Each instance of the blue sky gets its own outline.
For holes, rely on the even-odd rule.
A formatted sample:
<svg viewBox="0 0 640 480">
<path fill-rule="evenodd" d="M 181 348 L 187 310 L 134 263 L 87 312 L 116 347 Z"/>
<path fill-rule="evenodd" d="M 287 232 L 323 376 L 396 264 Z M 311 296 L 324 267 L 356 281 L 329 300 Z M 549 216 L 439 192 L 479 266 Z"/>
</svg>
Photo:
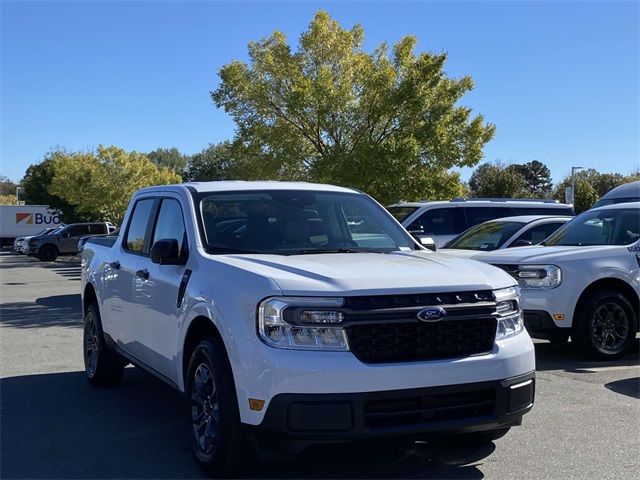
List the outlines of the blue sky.
<svg viewBox="0 0 640 480">
<path fill-rule="evenodd" d="M 212 104 L 208 93 L 217 87 L 219 67 L 234 59 L 246 59 L 246 44 L 280 29 L 294 45 L 317 9 L 325 9 L 346 28 L 358 22 L 364 26 L 367 50 L 383 41 L 394 42 L 409 33 L 418 37 L 418 49 L 449 52 L 446 71 L 449 76 L 472 75 L 476 89 L 461 100 L 498 127 L 495 139 L 485 147 L 485 159 L 517 163 L 537 159 L 550 166 L 555 181 L 568 173 L 572 164 L 626 174 L 639 167 L 639 2 L 518 2 L 410 2 L 390 1 L 366 2 L 176 2 L 64 2 L 2 1 L 2 124 L 0 173 L 19 181 L 28 165 L 40 161 L 46 152 L 57 145 L 70 149 L 88 149 L 104 143 L 142 151 L 174 146 L 189 154 L 200 150 L 210 143 L 232 138 L 235 126 L 228 116 Z"/>
</svg>

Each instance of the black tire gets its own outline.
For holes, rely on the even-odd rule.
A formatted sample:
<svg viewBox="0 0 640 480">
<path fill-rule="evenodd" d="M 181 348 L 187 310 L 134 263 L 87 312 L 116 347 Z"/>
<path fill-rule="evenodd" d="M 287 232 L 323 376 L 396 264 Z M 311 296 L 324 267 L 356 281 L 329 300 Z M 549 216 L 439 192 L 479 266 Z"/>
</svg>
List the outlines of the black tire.
<svg viewBox="0 0 640 480">
<path fill-rule="evenodd" d="M 59 252 L 56 246 L 47 244 L 40 248 L 38 255 L 38 259 L 45 262 L 51 262 L 55 261 L 59 254 Z"/>
<path fill-rule="evenodd" d="M 622 357 L 628 352 L 634 341 L 638 323 L 637 311 L 626 297 L 619 292 L 611 289 L 604 289 L 588 297 L 584 304 L 577 312 L 574 322 L 572 336 L 582 353 L 591 358 L 599 360 L 614 360 Z"/>
<path fill-rule="evenodd" d="M 507 427 L 498 429 L 485 431 L 475 432 L 457 435 L 451 438 L 457 441 L 469 444 L 484 443 L 491 442 L 503 437 L 510 431 L 510 427 Z"/>
<path fill-rule="evenodd" d="M 108 347 L 105 342 L 98 308 L 97 304 L 92 303 L 87 310 L 84 320 L 83 333 L 83 354 L 86 376 L 90 384 L 97 387 L 107 388 L 115 386 L 120 383 L 126 363 L 122 357 Z"/>
<path fill-rule="evenodd" d="M 248 440 L 240 422 L 240 417 L 234 381 L 230 365 L 223 345 L 214 339 L 208 339 L 199 343 L 193 351 L 186 373 L 185 399 L 190 441 L 193 453 L 200 467 L 212 476 L 233 476 L 241 473 L 248 464 L 250 451 Z"/>
</svg>

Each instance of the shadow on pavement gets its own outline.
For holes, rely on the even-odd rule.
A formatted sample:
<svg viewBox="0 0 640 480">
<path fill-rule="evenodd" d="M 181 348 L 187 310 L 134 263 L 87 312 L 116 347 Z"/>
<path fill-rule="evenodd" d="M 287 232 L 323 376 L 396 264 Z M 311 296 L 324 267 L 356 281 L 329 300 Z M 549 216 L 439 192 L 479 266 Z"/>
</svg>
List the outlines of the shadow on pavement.
<svg viewBox="0 0 640 480">
<path fill-rule="evenodd" d="M 535 342 L 536 360 L 536 371 L 560 370 L 571 373 L 594 373 L 589 369 L 596 368 L 640 365 L 640 360 L 638 353 L 640 346 L 640 339 L 637 339 L 630 353 L 618 360 L 604 361 L 590 360 L 584 357 L 572 342 L 560 345 L 543 342 Z"/>
<path fill-rule="evenodd" d="M 635 377 L 633 378 L 629 378 L 616 381 L 605 384 L 606 388 L 616 393 L 626 395 L 640 400 L 640 377 Z"/>
<path fill-rule="evenodd" d="M 127 368 L 122 385 L 114 389 L 103 390 L 90 387 L 81 372 L 13 377 L 0 380 L 2 398 L 1 433 L 2 478 L 203 478 L 189 451 L 182 415 L 182 397 L 164 384 L 134 368 Z M 474 447 L 441 443 L 437 445 L 419 443 L 408 446 L 393 443 L 385 445 L 338 445 L 318 447 L 305 451 L 300 457 L 256 465 L 247 472 L 247 476 L 257 478 L 481 478 L 484 474 L 474 465 L 496 450 L 493 442 Z"/>
<path fill-rule="evenodd" d="M 76 327 L 82 327 L 82 321 L 80 294 L 68 294 L 38 298 L 35 303 L 25 302 L 4 303 L 0 308 L 0 324 L 7 326 L 19 328 L 38 328 L 59 326 Z"/>
</svg>

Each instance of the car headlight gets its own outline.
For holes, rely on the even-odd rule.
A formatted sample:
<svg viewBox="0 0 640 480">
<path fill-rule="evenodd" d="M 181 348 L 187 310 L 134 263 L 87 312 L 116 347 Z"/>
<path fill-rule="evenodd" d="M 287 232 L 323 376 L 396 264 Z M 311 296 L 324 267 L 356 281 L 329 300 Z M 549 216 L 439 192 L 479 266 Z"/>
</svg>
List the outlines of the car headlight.
<svg viewBox="0 0 640 480">
<path fill-rule="evenodd" d="M 520 300 L 520 291 L 519 287 L 516 286 L 493 291 L 496 301 L 497 329 L 496 336 L 496 340 L 501 340 L 516 335 L 524 330 L 524 326 Z"/>
<path fill-rule="evenodd" d="M 520 286 L 524 288 L 554 288 L 560 285 L 562 278 L 561 269 L 554 265 L 519 265 L 517 270 L 514 275 Z"/>
<path fill-rule="evenodd" d="M 342 326 L 343 314 L 338 310 L 343 304 L 343 298 L 287 297 L 272 297 L 261 302 L 258 307 L 258 330 L 260 338 L 269 345 L 276 348 L 308 350 L 349 351 L 346 334 Z"/>
</svg>

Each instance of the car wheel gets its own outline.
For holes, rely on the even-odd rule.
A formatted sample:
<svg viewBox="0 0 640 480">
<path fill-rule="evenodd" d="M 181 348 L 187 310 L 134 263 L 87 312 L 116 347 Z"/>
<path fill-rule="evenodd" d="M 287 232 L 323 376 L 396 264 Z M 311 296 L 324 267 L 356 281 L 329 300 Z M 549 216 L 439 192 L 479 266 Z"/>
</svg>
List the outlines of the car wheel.
<svg viewBox="0 0 640 480">
<path fill-rule="evenodd" d="M 83 330 L 83 352 L 85 371 L 86 377 L 91 384 L 98 387 L 111 387 L 120 383 L 126 363 L 117 353 L 112 351 L 105 343 L 99 312 L 97 305 L 94 303 L 89 306 L 85 315 Z"/>
<path fill-rule="evenodd" d="M 606 289 L 591 296 L 577 314 L 577 322 L 574 326 L 575 338 L 582 352 L 590 357 L 601 360 L 612 360 L 622 357 L 629 349 L 635 337 L 637 321 L 637 314 L 628 299 L 617 291 Z"/>
<path fill-rule="evenodd" d="M 52 245 L 44 245 L 40 250 L 38 256 L 39 260 L 46 262 L 50 262 L 54 261 L 58 256 L 58 251 L 56 247 Z"/>
<path fill-rule="evenodd" d="M 235 386 L 230 365 L 223 346 L 220 342 L 213 340 L 205 340 L 197 345 L 191 357 L 186 374 L 186 387 L 185 392 L 187 419 L 190 426 L 190 439 L 194 456 L 199 464 L 207 473 L 217 476 L 228 476 L 240 473 L 247 463 L 249 452 L 248 441 L 240 423 L 240 418 Z"/>
</svg>

